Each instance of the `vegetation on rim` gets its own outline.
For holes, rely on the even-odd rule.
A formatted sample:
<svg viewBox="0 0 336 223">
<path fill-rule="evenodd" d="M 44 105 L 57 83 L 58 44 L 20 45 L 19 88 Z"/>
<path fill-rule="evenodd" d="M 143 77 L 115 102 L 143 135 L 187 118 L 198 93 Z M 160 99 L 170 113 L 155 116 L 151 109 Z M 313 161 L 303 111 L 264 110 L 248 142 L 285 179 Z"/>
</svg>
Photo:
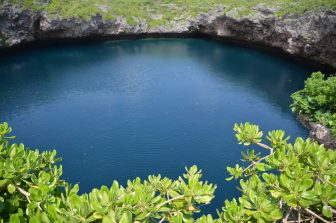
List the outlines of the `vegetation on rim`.
<svg viewBox="0 0 336 223">
<path fill-rule="evenodd" d="M 293 104 L 290 106 L 295 113 L 303 115 L 309 118 L 310 121 L 320 123 L 329 128 L 330 128 L 333 135 L 336 136 L 336 76 L 331 76 L 325 79 L 325 75 L 320 72 L 312 73 L 312 76 L 305 81 L 305 85 L 304 89 L 294 93 L 292 96 L 293 100 Z"/>
<path fill-rule="evenodd" d="M 6 0 L 9 2 L 19 4 L 27 8 L 35 10 L 44 10 L 52 14 L 56 14 L 63 17 L 79 17 L 85 19 L 89 19 L 97 13 L 101 13 L 104 19 L 115 19 L 118 17 L 126 18 L 129 24 L 135 24 L 141 21 L 145 21 L 151 26 L 157 26 L 164 25 L 173 20 L 185 20 L 190 19 L 202 13 L 208 12 L 221 6 L 225 6 L 224 9 L 227 12 L 231 11 L 238 16 L 245 16 L 253 12 L 254 7 L 261 4 L 276 10 L 277 15 L 282 16 L 288 13 L 296 13 L 300 14 L 310 10 L 331 9 L 336 9 L 336 1 L 332 0 L 280 0 L 276 1 L 266 0 L 207 0 L 205 1 L 199 0 L 114 0 L 110 1 L 106 0 L 66 0 L 62 1 L 58 0 L 45 1 L 45 3 L 41 0 Z"/>
<path fill-rule="evenodd" d="M 218 211 L 218 216 L 208 215 L 195 219 L 193 214 L 200 211 L 198 206 L 209 203 L 213 199 L 216 186 L 207 182 L 201 181 L 201 172 L 196 166 L 190 167 L 184 175 L 176 180 L 154 176 L 149 176 L 147 180 L 136 179 L 128 182 L 126 187 L 120 186 L 115 180 L 111 187 L 103 186 L 99 189 L 94 189 L 88 194 L 79 194 L 79 185 L 73 186 L 61 179 L 62 171 L 62 166 L 58 164 L 61 158 L 56 158 L 56 151 L 46 151 L 41 153 L 37 150 L 25 148 L 23 144 L 11 144 L 10 140 L 14 138 L 8 135 L 12 129 L 4 122 L 0 127 L 0 222 L 9 222 L 13 223 L 24 222 L 34 223 L 39 222 L 119 222 L 123 223 L 134 222 L 171 222 L 175 223 L 190 222 L 274 222 L 281 219 L 285 222 L 295 219 L 299 222 L 308 221 L 317 221 L 328 222 L 335 219 L 336 195 L 336 151 L 328 150 L 314 142 L 297 138 L 294 144 L 287 143 L 288 138 L 282 130 L 270 131 L 266 137 L 270 145 L 262 143 L 263 134 L 257 125 L 253 125 L 249 123 L 235 125 L 234 129 L 239 143 L 248 146 L 252 144 L 258 146 L 268 152 L 258 152 L 253 149 L 242 153 L 243 159 L 247 164 L 243 166 L 239 165 L 227 168 L 231 176 L 228 180 L 239 179 L 242 195 L 239 199 L 230 201 L 226 200 L 222 211 Z"/>
</svg>

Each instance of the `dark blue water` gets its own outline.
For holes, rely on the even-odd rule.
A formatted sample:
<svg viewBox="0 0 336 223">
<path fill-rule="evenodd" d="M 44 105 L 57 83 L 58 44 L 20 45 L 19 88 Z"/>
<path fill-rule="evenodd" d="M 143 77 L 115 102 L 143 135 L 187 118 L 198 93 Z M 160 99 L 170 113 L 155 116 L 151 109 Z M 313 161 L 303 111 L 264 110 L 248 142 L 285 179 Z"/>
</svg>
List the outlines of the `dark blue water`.
<svg viewBox="0 0 336 223">
<path fill-rule="evenodd" d="M 218 185 L 215 201 L 209 206 L 205 207 L 206 211 L 213 212 L 222 205 L 224 200 L 239 195 L 234 182 L 226 182 L 226 165 L 233 165 L 239 161 L 242 147 L 237 144 L 232 130 L 234 123 L 248 121 L 259 124 L 263 130 L 283 129 L 293 136 L 307 136 L 307 132 L 296 120 L 289 108 L 291 102 L 290 95 L 295 91 L 303 87 L 303 82 L 313 71 L 288 59 L 278 57 L 254 50 L 201 39 L 160 39 L 156 40 L 114 41 L 41 48 L 8 55 L 2 55 L 0 62 L 0 120 L 10 122 L 18 141 L 23 142 L 28 146 L 44 149 L 57 149 L 59 156 L 63 157 L 64 178 L 73 183 L 79 182 L 83 193 L 103 184 L 110 185 L 114 178 L 124 184 L 126 180 L 139 176 L 143 178 L 150 174 L 159 174 L 174 178 L 184 173 L 184 167 L 196 164 L 204 171 L 204 179 Z"/>
</svg>

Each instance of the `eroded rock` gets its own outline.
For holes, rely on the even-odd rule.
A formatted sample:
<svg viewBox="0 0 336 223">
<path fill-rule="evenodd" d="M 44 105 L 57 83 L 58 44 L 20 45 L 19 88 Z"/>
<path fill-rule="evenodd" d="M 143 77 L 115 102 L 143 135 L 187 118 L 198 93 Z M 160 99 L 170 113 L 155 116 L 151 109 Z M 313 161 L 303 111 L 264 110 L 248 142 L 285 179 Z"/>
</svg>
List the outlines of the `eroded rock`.
<svg viewBox="0 0 336 223">
<path fill-rule="evenodd" d="M 240 15 L 237 10 L 225 11 L 225 6 L 221 5 L 208 13 L 204 13 L 194 18 L 176 18 L 159 27 L 150 27 L 145 20 L 138 19 L 136 25 L 129 25 L 125 18 L 119 17 L 113 20 L 104 20 L 100 14 L 96 14 L 89 19 L 71 18 L 62 18 L 54 15 L 50 15 L 45 12 L 35 12 L 23 9 L 18 6 L 7 3 L 3 3 L 0 16 L 0 36 L 6 36 L 5 40 L 0 42 L 0 47 L 8 47 L 38 40 L 61 38 L 104 37 L 123 35 L 158 34 L 172 33 L 183 34 L 204 33 L 219 38 L 238 40 L 254 44 L 262 45 L 267 47 L 276 48 L 293 55 L 313 60 L 319 63 L 328 65 L 336 68 L 336 12 L 331 10 L 316 12 L 307 12 L 301 15 L 290 14 L 281 18 L 276 16 L 277 8 L 273 8 L 267 7 L 261 4 L 255 7 L 252 13 L 244 16 Z M 177 7 L 173 4 L 166 6 L 172 8 Z M 102 12 L 109 9 L 103 8 Z"/>
<path fill-rule="evenodd" d="M 322 124 L 311 122 L 307 116 L 303 115 L 298 115 L 298 119 L 305 127 L 309 129 L 309 134 L 311 139 L 315 140 L 321 144 L 323 144 L 328 148 L 336 148 L 336 137 L 332 135 L 331 130 L 328 128 L 322 125 Z"/>
</svg>

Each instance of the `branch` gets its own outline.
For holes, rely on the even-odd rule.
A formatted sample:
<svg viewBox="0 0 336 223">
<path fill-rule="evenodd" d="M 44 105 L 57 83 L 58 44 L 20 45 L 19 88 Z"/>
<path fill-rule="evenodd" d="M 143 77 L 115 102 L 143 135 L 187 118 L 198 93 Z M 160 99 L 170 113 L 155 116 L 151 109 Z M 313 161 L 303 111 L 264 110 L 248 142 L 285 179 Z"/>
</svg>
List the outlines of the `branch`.
<svg viewBox="0 0 336 223">
<path fill-rule="evenodd" d="M 292 220 L 290 221 L 286 222 L 288 223 L 298 223 L 298 221 L 296 220 Z M 302 222 L 306 222 L 312 220 L 309 218 L 305 219 L 303 219 Z"/>
<path fill-rule="evenodd" d="M 158 210 L 166 204 L 167 204 L 173 201 L 184 198 L 186 196 L 184 195 L 179 195 L 179 196 L 172 198 L 164 202 L 157 206 L 157 210 Z"/>
<path fill-rule="evenodd" d="M 179 195 L 179 196 L 172 198 L 158 205 L 156 208 L 157 211 L 162 207 L 167 204 L 173 201 L 184 198 L 186 196 L 184 195 Z M 148 217 L 152 214 L 150 213 L 146 213 L 148 214 L 144 217 Z"/>
<path fill-rule="evenodd" d="M 314 212 L 306 208 L 305 207 L 305 211 L 312 216 L 316 218 L 317 218 L 323 222 L 327 223 L 331 223 L 320 216 L 318 215 Z"/>
<path fill-rule="evenodd" d="M 25 196 L 29 203 L 31 203 L 31 202 L 30 198 L 29 198 L 31 194 L 20 187 L 19 186 L 15 186 L 18 191 Z M 37 206 L 41 211 L 42 209 L 40 205 L 41 202 L 37 202 Z"/>
<path fill-rule="evenodd" d="M 288 223 L 288 218 L 291 213 L 293 209 L 293 207 L 290 207 L 287 211 L 285 218 L 283 220 L 284 223 Z"/>
<path fill-rule="evenodd" d="M 320 180 L 324 183 L 328 183 L 334 187 L 336 187 L 336 184 L 333 183 L 328 180 L 323 180 L 319 175 L 317 176 L 319 180 Z"/>
<path fill-rule="evenodd" d="M 254 161 L 241 172 L 243 173 L 249 169 L 251 167 L 264 160 L 270 156 L 274 154 L 274 150 L 273 148 L 268 146 L 265 144 L 258 142 L 256 144 L 261 147 L 266 149 L 270 151 L 270 154 L 264 157 L 263 157 L 257 161 Z"/>
<path fill-rule="evenodd" d="M 161 223 L 165 220 L 166 216 L 162 218 L 159 222 L 160 223 Z"/>
<path fill-rule="evenodd" d="M 25 196 L 29 203 L 31 202 L 29 196 L 30 198 L 30 193 L 26 191 L 20 187 L 19 186 L 15 186 L 18 191 Z"/>
<path fill-rule="evenodd" d="M 268 146 L 265 144 L 258 142 L 256 144 L 261 147 L 266 149 L 270 151 L 270 153 L 273 153 L 274 148 L 273 150 L 273 148 Z"/>
<path fill-rule="evenodd" d="M 275 153 L 276 152 L 272 152 L 272 153 L 264 157 L 263 157 L 257 161 L 252 162 L 250 165 L 245 168 L 242 172 L 243 173 L 253 166 L 260 162 L 264 160 Z"/>
</svg>

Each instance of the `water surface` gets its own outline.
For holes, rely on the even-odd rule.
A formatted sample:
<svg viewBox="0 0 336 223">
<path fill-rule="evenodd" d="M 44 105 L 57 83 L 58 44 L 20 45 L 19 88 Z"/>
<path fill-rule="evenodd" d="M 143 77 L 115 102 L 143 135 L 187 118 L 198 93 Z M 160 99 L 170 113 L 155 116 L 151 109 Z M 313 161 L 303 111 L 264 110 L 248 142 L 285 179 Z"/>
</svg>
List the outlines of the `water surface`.
<svg viewBox="0 0 336 223">
<path fill-rule="evenodd" d="M 226 182 L 226 166 L 234 164 L 239 161 L 242 147 L 237 144 L 232 130 L 234 123 L 248 121 L 259 124 L 263 130 L 283 129 L 292 136 L 307 136 L 307 132 L 296 120 L 289 108 L 291 102 L 290 95 L 295 91 L 303 87 L 303 83 L 312 71 L 289 59 L 278 57 L 254 50 L 213 41 L 198 39 L 155 39 L 157 40 L 112 41 L 39 48 L 19 53 L 1 56 L 0 65 L 0 120 L 8 122 L 13 128 L 18 142 L 24 142 L 27 146 L 45 149 L 57 149 L 59 156 L 63 157 L 64 178 L 73 183 L 79 182 L 83 193 L 103 184 L 110 185 L 114 178 L 124 184 L 126 180 L 139 176 L 143 178 L 150 174 L 159 174 L 174 178 L 182 174 L 185 166 L 196 164 L 204 171 L 204 179 L 218 185 L 215 201 L 204 209 L 212 213 L 223 204 L 224 199 L 239 195 L 234 182 Z"/>
</svg>

